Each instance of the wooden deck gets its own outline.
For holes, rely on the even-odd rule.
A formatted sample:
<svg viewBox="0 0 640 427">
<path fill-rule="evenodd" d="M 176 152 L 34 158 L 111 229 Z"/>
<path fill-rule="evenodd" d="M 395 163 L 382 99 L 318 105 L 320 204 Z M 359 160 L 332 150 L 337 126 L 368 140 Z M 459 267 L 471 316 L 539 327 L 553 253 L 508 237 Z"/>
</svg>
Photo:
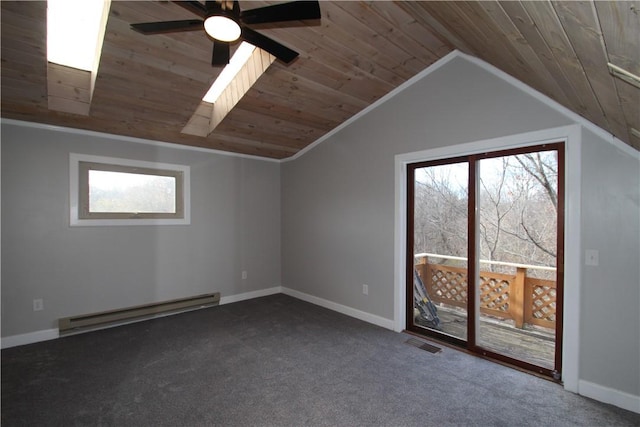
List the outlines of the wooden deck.
<svg viewBox="0 0 640 427">
<path fill-rule="evenodd" d="M 526 327 L 522 329 L 516 328 L 506 321 L 491 318 L 483 315 L 480 320 L 478 339 L 478 345 L 492 351 L 549 369 L 554 369 L 554 359 L 555 337 L 553 331 L 541 328 Z M 442 332 L 459 338 L 463 336 L 466 340 L 467 322 L 466 314 L 456 309 L 450 309 L 440 306 L 438 312 Z"/>
</svg>

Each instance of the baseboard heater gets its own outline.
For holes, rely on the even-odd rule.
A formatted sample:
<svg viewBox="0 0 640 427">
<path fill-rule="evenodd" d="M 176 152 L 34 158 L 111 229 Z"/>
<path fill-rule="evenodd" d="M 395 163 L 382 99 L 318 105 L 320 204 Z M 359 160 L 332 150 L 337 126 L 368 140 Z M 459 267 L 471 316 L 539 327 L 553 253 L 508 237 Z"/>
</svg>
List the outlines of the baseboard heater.
<svg viewBox="0 0 640 427">
<path fill-rule="evenodd" d="M 88 314 L 70 317 L 60 318 L 58 322 L 58 327 L 61 334 L 88 329 L 96 329 L 102 327 L 111 326 L 133 320 L 141 320 L 159 315 L 212 306 L 219 304 L 220 298 L 220 293 L 211 293 L 185 298 L 136 306 L 120 309 Z"/>
</svg>

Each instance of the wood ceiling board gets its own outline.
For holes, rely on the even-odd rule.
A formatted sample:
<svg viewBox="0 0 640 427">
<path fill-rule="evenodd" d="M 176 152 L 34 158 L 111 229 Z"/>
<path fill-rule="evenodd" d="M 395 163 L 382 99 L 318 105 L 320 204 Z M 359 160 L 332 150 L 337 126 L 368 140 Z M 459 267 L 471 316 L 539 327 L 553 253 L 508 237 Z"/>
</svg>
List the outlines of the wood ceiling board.
<svg viewBox="0 0 640 427">
<path fill-rule="evenodd" d="M 520 79 L 530 74 L 537 84 L 541 80 L 540 76 L 531 73 L 532 71 L 520 53 L 520 50 L 512 44 L 509 34 L 504 32 L 505 28 L 498 25 L 487 11 L 480 3 L 474 2 L 457 2 L 451 4 L 452 11 L 457 15 L 464 19 L 464 27 L 473 33 L 468 36 L 476 39 L 481 43 L 481 47 L 478 48 L 481 55 L 486 55 L 492 58 L 493 63 L 504 69 L 511 69 L 511 74 L 515 77 Z M 505 56 L 511 59 L 508 61 L 504 61 Z"/>
<path fill-rule="evenodd" d="M 536 83 L 539 91 L 564 105 L 568 105 L 569 102 L 560 86 L 540 59 L 533 46 L 529 43 L 516 24 L 503 8 L 499 2 L 495 1 L 486 1 L 478 4 L 487 15 L 487 19 L 491 19 L 512 47 L 518 51 L 522 59 L 526 64 L 528 69 Z"/>
<path fill-rule="evenodd" d="M 531 85 L 538 88 L 541 92 L 553 94 L 553 91 L 549 85 L 548 75 L 539 75 L 535 52 L 532 53 L 522 34 L 497 2 L 487 1 L 489 2 L 460 2 L 452 5 L 453 13 L 464 19 L 461 31 L 470 31 L 471 33 L 463 36 L 467 39 L 477 40 L 480 45 L 476 47 L 479 56 L 495 66 L 507 72 L 519 80 L 529 79 Z"/>
<path fill-rule="evenodd" d="M 366 78 L 377 79 L 382 82 L 401 83 L 406 80 L 389 66 L 389 61 L 375 62 L 380 60 L 377 49 L 364 41 L 356 38 L 350 33 L 326 20 L 324 20 L 321 27 L 315 26 L 306 27 L 306 31 L 287 29 L 278 29 L 268 30 L 269 34 L 273 34 L 276 38 L 293 42 L 301 56 L 309 58 L 315 62 L 322 63 L 340 73 L 346 78 L 359 79 Z"/>
<path fill-rule="evenodd" d="M 341 72 L 330 66 L 325 62 L 321 62 L 314 58 L 300 58 L 294 63 L 288 66 L 287 70 L 295 75 L 299 75 L 303 77 L 316 82 L 332 90 L 336 90 L 368 103 L 372 102 L 394 89 L 394 86 L 382 80 L 368 75 L 363 72 L 353 73 L 347 73 Z"/>
<path fill-rule="evenodd" d="M 313 112 L 306 106 L 314 106 L 306 102 L 301 102 L 291 103 L 289 98 L 283 97 L 267 92 L 253 90 L 246 95 L 247 101 L 242 107 L 247 110 L 269 114 L 259 110 L 264 106 L 270 110 L 277 111 L 279 118 L 282 113 L 291 120 L 302 123 L 308 123 L 317 128 L 328 129 L 332 129 L 336 127 L 344 121 L 342 117 L 347 115 L 343 112 L 341 116 L 336 116 L 336 112 L 333 108 L 328 111 L 323 111 L 324 105 L 318 105 L 318 108 L 313 108 Z M 287 115 L 287 111 L 292 112 Z"/>
<path fill-rule="evenodd" d="M 554 2 L 553 6 L 561 21 L 571 44 L 584 70 L 590 85 L 600 104 L 609 113 L 605 119 L 607 123 L 607 129 L 613 134 L 622 139 L 628 139 L 630 135 L 624 120 L 624 114 L 616 90 L 614 78 L 609 72 L 606 57 L 606 49 L 595 9 L 593 4 L 576 2 Z"/>
<path fill-rule="evenodd" d="M 597 11 L 599 18 L 600 25 L 602 29 L 609 59 L 613 63 L 637 75 L 640 75 L 640 55 L 638 52 L 640 41 L 640 1 L 615 1 L 613 2 L 595 2 L 593 5 Z"/>
<path fill-rule="evenodd" d="M 382 17 L 388 21 L 393 28 L 399 29 L 404 32 L 406 36 L 411 38 L 425 49 L 429 51 L 433 61 L 445 56 L 453 50 L 453 46 L 436 35 L 435 31 L 431 30 L 429 27 L 419 23 L 415 17 L 408 13 L 396 3 L 383 1 L 371 2 L 367 4 Z"/>
<path fill-rule="evenodd" d="M 138 63 L 161 70 L 168 71 L 174 74 L 176 79 L 184 80 L 188 79 L 196 81 L 208 89 L 211 83 L 219 72 L 208 64 L 204 65 L 200 60 L 195 61 L 191 58 L 187 60 L 185 55 L 171 53 L 175 50 L 180 50 L 179 46 L 173 45 L 169 48 L 158 48 L 152 47 L 148 44 L 136 43 L 133 48 L 127 43 L 121 44 L 110 39 L 106 37 L 103 49 L 103 53 L 119 58 L 130 63 Z M 108 32 L 107 37 L 112 36 Z M 145 36 L 150 39 L 153 36 Z"/>
<path fill-rule="evenodd" d="M 372 4 L 357 2 L 341 2 L 338 6 L 368 28 L 375 28 L 377 33 L 381 35 L 384 39 L 388 41 L 386 48 L 395 51 L 399 51 L 405 54 L 409 58 L 416 61 L 417 71 L 418 73 L 439 58 L 422 44 L 417 42 L 406 33 L 404 28 L 399 27 L 388 20 L 375 9 Z M 381 46 L 381 52 L 385 52 L 385 46 Z"/>
<path fill-rule="evenodd" d="M 565 74 L 579 99 L 579 104 L 568 106 L 588 120 L 606 130 L 610 130 L 602 108 L 595 96 L 580 62 L 551 3 L 522 2 L 528 14 L 532 17 L 553 54 L 555 59 Z"/>
<path fill-rule="evenodd" d="M 378 76 L 386 81 L 390 79 L 391 75 L 396 76 L 404 81 L 417 73 L 406 69 L 405 64 L 415 66 L 414 58 L 406 52 L 398 48 L 381 34 L 368 27 L 339 6 L 341 2 L 333 2 L 326 5 L 322 4 L 323 12 L 322 26 L 309 26 L 310 32 L 306 32 L 300 36 L 308 38 L 312 43 L 317 42 L 320 51 L 327 49 L 346 59 L 350 65 L 361 69 L 365 72 L 374 76 Z M 361 64 L 353 60 L 363 60 Z M 378 74 L 374 73 L 378 69 L 380 70 Z"/>
<path fill-rule="evenodd" d="M 324 133 L 324 129 L 305 125 L 297 121 L 293 121 L 288 118 L 270 116 L 270 120 L 265 120 L 265 116 L 263 112 L 258 112 L 246 110 L 240 105 L 234 110 L 231 118 L 238 128 L 249 129 L 255 132 L 256 126 L 251 124 L 261 120 L 260 132 L 273 135 L 272 143 L 277 143 L 285 140 L 296 141 L 292 144 L 287 144 L 283 143 L 280 145 L 290 146 L 300 149 L 309 144 L 304 142 L 310 138 L 314 139 L 318 138 Z"/>
<path fill-rule="evenodd" d="M 2 103 L 3 117 L 6 110 L 11 111 L 8 104 L 23 101 L 27 107 L 34 107 L 38 105 L 47 108 L 46 28 L 43 23 L 46 16 L 46 4 L 35 2 L 2 2 L 1 23 L 2 37 L 0 37 L 2 60 Z M 22 115 L 27 111 L 23 110 L 18 115 Z"/>
<path fill-rule="evenodd" d="M 322 6 L 323 14 L 322 21 L 331 24 L 340 29 L 348 29 L 349 34 L 356 40 L 360 40 L 371 45 L 372 49 L 372 57 L 378 59 L 383 63 L 398 64 L 390 68 L 406 73 L 404 77 L 409 78 L 425 68 L 427 62 L 422 62 L 412 54 L 409 53 L 400 48 L 386 38 L 384 34 L 380 33 L 380 29 L 375 27 L 370 27 L 345 10 L 350 2 L 333 2 Z"/>
<path fill-rule="evenodd" d="M 274 103 L 270 96 L 264 97 L 257 91 L 251 91 L 245 95 L 246 101 L 242 105 L 242 109 L 256 113 L 264 114 L 277 119 L 290 119 L 296 123 L 321 130 L 338 126 L 341 122 L 337 120 L 333 121 L 320 117 L 305 110 L 292 108 L 284 103 Z"/>
<path fill-rule="evenodd" d="M 2 61 L 2 117 L 98 131 L 274 158 L 289 157 L 379 99 L 455 48 L 483 59 L 619 137 L 631 146 L 638 147 L 638 138 L 629 135 L 628 127 L 640 128 L 638 89 L 607 74 L 602 65 L 609 60 L 632 71 L 640 69 L 638 2 L 485 2 L 321 2 L 322 21 L 292 22 L 293 27 L 257 25 L 256 30 L 301 53 L 289 66 L 277 60 L 231 111 L 231 119 L 207 138 L 180 133 L 201 104 L 201 98 L 221 70 L 210 66 L 212 43 L 202 31 L 146 36 L 130 30 L 130 23 L 198 18 L 183 8 L 167 1 L 113 1 L 89 118 L 47 110 L 46 2 L 0 2 Z M 280 2 L 240 1 L 244 10 Z"/>
<path fill-rule="evenodd" d="M 398 7 L 402 9 L 414 17 L 416 21 L 422 25 L 431 32 L 446 45 L 450 46 L 452 50 L 457 49 L 470 55 L 475 55 L 473 48 L 465 41 L 449 30 L 446 25 L 433 16 L 429 11 L 424 8 L 425 2 L 419 2 L 405 1 L 403 2 L 397 2 Z M 444 52 L 442 56 L 446 55 Z"/>
<path fill-rule="evenodd" d="M 601 27 L 609 61 L 639 76 L 640 75 L 640 1 L 610 3 L 598 2 L 594 4 L 598 14 L 600 26 Z M 640 131 L 640 89 L 615 77 L 614 80 L 629 133 L 629 144 L 640 150 L 640 138 L 630 134 L 630 127 Z"/>
<path fill-rule="evenodd" d="M 210 136 L 206 140 L 211 141 L 215 141 L 215 145 L 210 148 L 220 149 L 224 151 L 233 151 L 237 153 L 246 154 L 275 159 L 281 159 L 289 157 L 297 150 L 270 144 L 265 142 L 256 141 L 255 139 L 248 139 L 240 137 L 237 133 L 228 134 L 218 131 L 215 140 Z"/>
<path fill-rule="evenodd" d="M 209 88 L 206 84 L 190 79 L 177 76 L 172 72 L 148 66 L 143 63 L 135 63 L 123 60 L 119 57 L 108 53 L 103 53 L 106 64 L 100 71 L 97 81 L 107 90 L 124 90 L 137 96 L 145 94 L 172 95 L 170 99 L 183 100 L 190 104 L 197 105 L 200 100 Z M 140 80 L 140 84 L 132 85 L 131 81 L 132 77 Z"/>
<path fill-rule="evenodd" d="M 564 96 L 555 98 L 552 94 L 541 91 L 551 98 L 556 100 L 566 107 L 583 116 L 585 109 L 571 80 L 559 63 L 551 47 L 547 42 L 542 32 L 534 20 L 520 2 L 501 1 L 500 4 L 510 17 L 513 22 L 537 54 L 541 62 L 547 69 Z"/>
<path fill-rule="evenodd" d="M 314 102 L 319 106 L 324 106 L 328 110 L 332 110 L 337 117 L 342 117 L 343 112 L 352 115 L 360 111 L 368 105 L 366 102 L 362 101 L 336 90 L 333 90 L 311 80 L 306 79 L 298 75 L 293 75 L 285 71 L 281 72 L 270 69 L 260 79 L 257 89 L 264 88 L 284 96 L 297 99 L 305 106 L 309 102 Z"/>
</svg>

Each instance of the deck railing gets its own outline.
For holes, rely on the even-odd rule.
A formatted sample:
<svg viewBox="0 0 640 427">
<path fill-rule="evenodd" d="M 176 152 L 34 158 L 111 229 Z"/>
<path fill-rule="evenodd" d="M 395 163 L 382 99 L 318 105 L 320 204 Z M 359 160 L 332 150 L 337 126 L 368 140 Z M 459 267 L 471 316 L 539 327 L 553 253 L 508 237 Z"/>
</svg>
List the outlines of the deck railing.
<svg viewBox="0 0 640 427">
<path fill-rule="evenodd" d="M 521 328 L 526 324 L 555 329 L 556 311 L 556 281 L 527 277 L 527 270 L 532 269 L 555 271 L 555 268 L 493 261 L 480 260 L 480 264 L 507 265 L 515 268 L 515 274 L 506 274 L 480 270 L 480 312 L 497 318 L 513 320 L 516 327 Z M 467 309 L 467 268 L 428 263 L 428 258 L 466 260 L 466 258 L 424 253 L 416 255 L 416 268 L 433 302 Z"/>
</svg>

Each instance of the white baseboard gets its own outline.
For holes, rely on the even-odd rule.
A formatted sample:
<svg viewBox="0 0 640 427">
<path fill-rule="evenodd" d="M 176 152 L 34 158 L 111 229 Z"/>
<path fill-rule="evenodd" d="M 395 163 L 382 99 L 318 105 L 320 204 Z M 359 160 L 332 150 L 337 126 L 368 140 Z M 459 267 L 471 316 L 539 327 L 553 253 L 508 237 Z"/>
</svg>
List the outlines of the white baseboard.
<svg viewBox="0 0 640 427">
<path fill-rule="evenodd" d="M 22 334 L 4 337 L 1 338 L 1 348 L 3 349 L 45 341 L 59 338 L 60 334 L 58 329 L 49 329 Z M 223 297 L 222 296 L 219 303 L 220 305 L 276 294 L 281 293 L 281 287 L 277 286 L 271 288 Z M 185 311 L 176 311 L 178 312 L 165 313 L 142 319 L 134 319 L 130 321 L 120 323 L 116 325 L 111 325 L 101 328 L 92 329 L 92 330 L 103 329 L 148 320 L 155 318 L 168 316 L 181 313 Z M 88 330 L 78 333 L 90 332 Z"/>
<path fill-rule="evenodd" d="M 228 296 L 222 296 L 219 304 L 222 305 L 231 303 L 238 302 L 250 299 L 262 297 L 275 294 L 282 293 L 282 286 L 275 286 L 275 287 L 254 291 L 239 294 Z"/>
<path fill-rule="evenodd" d="M 58 329 L 49 329 L 47 330 L 43 330 L 22 334 L 5 337 L 2 337 L 1 342 L 1 347 L 2 349 L 24 345 L 55 339 L 59 338 L 59 333 Z"/>
<path fill-rule="evenodd" d="M 640 396 L 633 395 L 628 393 L 610 388 L 584 380 L 579 380 L 578 385 L 578 393 L 581 395 L 631 411 L 635 412 L 640 414 Z"/>
<path fill-rule="evenodd" d="M 388 319 L 359 310 L 324 299 L 285 287 L 281 287 L 281 292 L 285 294 L 304 301 L 332 310 L 384 328 L 394 330 L 394 322 L 392 319 Z"/>
</svg>

